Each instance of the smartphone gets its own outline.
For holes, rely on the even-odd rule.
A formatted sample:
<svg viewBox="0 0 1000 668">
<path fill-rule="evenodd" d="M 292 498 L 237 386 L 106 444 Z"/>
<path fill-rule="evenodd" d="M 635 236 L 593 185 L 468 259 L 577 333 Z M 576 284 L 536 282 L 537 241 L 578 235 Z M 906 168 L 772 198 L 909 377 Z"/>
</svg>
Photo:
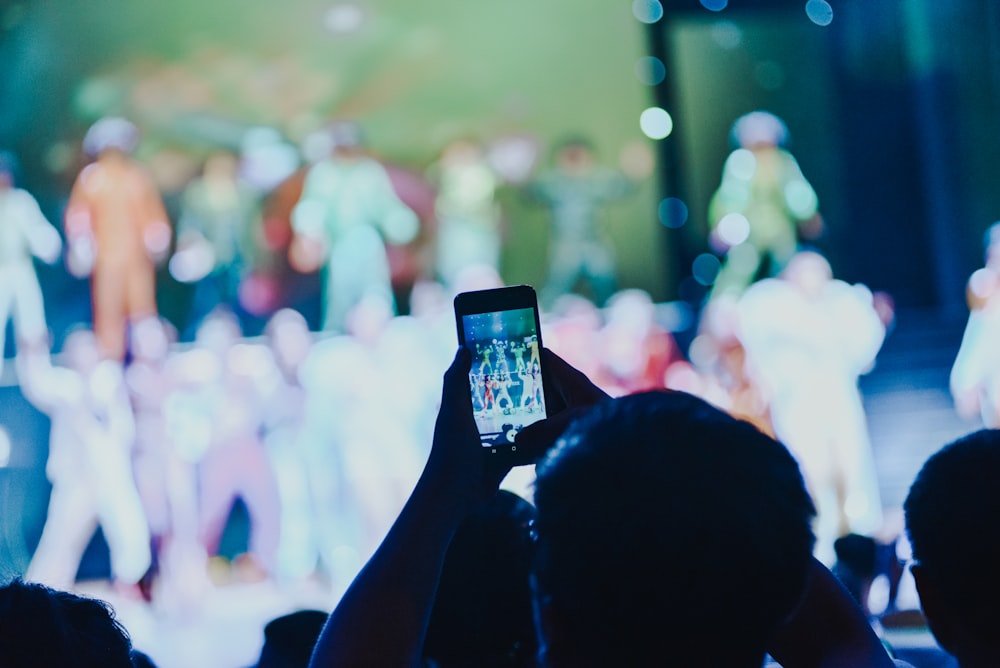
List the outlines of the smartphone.
<svg viewBox="0 0 1000 668">
<path fill-rule="evenodd" d="M 523 428 L 546 417 L 546 395 L 540 355 L 542 344 L 536 293 L 531 286 L 520 285 L 494 289 L 460 293 L 455 297 L 454 304 L 459 344 L 470 351 L 472 359 L 469 380 L 473 411 L 484 452 L 515 465 L 531 463 L 533 458 L 530 453 L 518 452 L 514 437 Z"/>
</svg>

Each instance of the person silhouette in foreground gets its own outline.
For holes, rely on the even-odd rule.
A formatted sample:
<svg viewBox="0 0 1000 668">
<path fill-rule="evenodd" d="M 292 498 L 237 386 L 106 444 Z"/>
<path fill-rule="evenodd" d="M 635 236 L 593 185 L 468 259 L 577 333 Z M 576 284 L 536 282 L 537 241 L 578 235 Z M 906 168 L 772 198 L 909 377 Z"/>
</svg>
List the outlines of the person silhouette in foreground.
<svg viewBox="0 0 1000 668">
<path fill-rule="evenodd" d="M 54 666 L 78 668 L 128 668 L 153 665 L 145 655 L 132 649 L 128 633 L 105 602 L 53 589 L 37 583 L 28 583 L 15 579 L 0 587 L 0 666 L 7 668 L 36 668 L 42 666 Z"/>
<path fill-rule="evenodd" d="M 912 485 L 904 504 L 907 532 L 912 546 L 914 563 L 911 567 L 923 611 L 930 629 L 940 645 L 957 659 L 961 668 L 972 668 L 1000 665 L 1000 606 L 1000 576 L 994 566 L 1000 558 L 1000 534 L 995 530 L 1000 514 L 1000 497 L 995 490 L 1000 473 L 1000 430 L 982 429 L 950 443 L 927 460 Z"/>
<path fill-rule="evenodd" d="M 543 454 L 536 485 L 537 517 L 531 579 L 540 664 L 557 668 L 618 665 L 761 666 L 767 651 L 784 666 L 893 666 L 861 611 L 830 573 L 812 557 L 814 510 L 793 457 L 779 443 L 689 394 L 660 390 L 611 400 L 580 373 L 547 350 L 542 358 L 548 383 L 567 409 L 521 432 L 518 445 Z M 386 538 L 334 610 L 317 643 L 310 666 L 417 666 L 448 546 L 461 522 L 495 495 L 506 469 L 485 464 L 474 421 L 468 383 L 471 355 L 460 350 L 446 374 L 430 457 L 417 485 Z"/>
</svg>

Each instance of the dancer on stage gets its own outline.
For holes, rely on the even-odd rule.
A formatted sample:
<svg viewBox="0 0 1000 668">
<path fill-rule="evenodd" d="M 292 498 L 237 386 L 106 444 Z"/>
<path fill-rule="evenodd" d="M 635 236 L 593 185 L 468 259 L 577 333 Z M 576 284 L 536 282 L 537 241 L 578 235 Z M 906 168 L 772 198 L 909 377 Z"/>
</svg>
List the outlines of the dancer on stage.
<svg viewBox="0 0 1000 668">
<path fill-rule="evenodd" d="M 987 428 L 1000 428 L 1000 348 L 997 344 L 1000 339 L 1000 222 L 994 224 L 987 230 L 985 242 L 985 266 L 974 272 L 970 278 L 967 289 L 967 296 L 970 312 L 962 342 L 950 375 L 950 386 L 956 409 L 961 416 L 969 419 L 980 418 Z"/>
<path fill-rule="evenodd" d="M 709 210 L 713 246 L 726 252 L 725 260 L 713 286 L 713 297 L 731 291 L 736 297 L 758 277 L 778 275 L 798 249 L 798 235 L 815 239 L 822 230 L 816 193 L 802 173 L 795 159 L 784 147 L 788 137 L 787 128 L 782 120 L 769 112 L 755 111 L 740 117 L 732 127 L 732 139 L 737 148 L 726 159 L 721 184 L 711 199 Z"/>
<path fill-rule="evenodd" d="M 238 291 L 241 282 L 253 264 L 258 246 L 257 235 L 262 234 L 259 219 L 259 206 L 255 189 L 239 177 L 237 157 L 231 153 L 219 151 L 210 155 L 205 162 L 202 175 L 190 183 L 183 193 L 181 214 L 177 225 L 177 249 L 169 263 L 170 272 L 178 281 L 196 284 L 189 322 L 192 335 L 201 320 L 216 306 L 223 305 L 238 314 L 242 311 Z"/>
<path fill-rule="evenodd" d="M 528 186 L 529 195 L 547 205 L 551 212 L 551 233 L 549 259 L 549 274 L 540 296 L 543 304 L 549 308 L 558 297 L 572 291 L 580 278 L 586 282 L 595 302 L 601 307 L 615 290 L 615 260 L 612 244 L 600 227 L 600 213 L 606 204 L 625 196 L 634 190 L 635 184 L 624 173 L 598 166 L 592 144 L 582 136 L 563 140 L 555 149 L 555 168 L 541 175 Z"/>
<path fill-rule="evenodd" d="M 131 458 L 136 429 L 120 365 L 112 360 L 101 360 L 101 350 L 93 332 L 78 329 L 67 337 L 61 354 L 66 366 L 51 366 L 47 346 L 26 354 L 18 368 L 23 394 L 52 420 L 46 473 L 53 486 L 43 533 L 25 577 L 58 589 L 71 588 L 84 551 L 99 525 L 102 529 L 110 551 L 112 579 L 122 586 L 138 585 L 151 566 L 150 534 L 134 479 Z"/>
<path fill-rule="evenodd" d="M 205 449 L 198 466 L 200 498 L 200 535 L 202 544 L 210 555 L 216 554 L 234 502 L 239 498 L 246 504 L 251 524 L 249 552 L 243 561 L 251 578 L 273 576 L 277 571 L 280 534 L 280 499 L 274 473 L 261 436 L 265 431 L 266 380 L 272 359 L 265 348 L 242 343 L 239 323 L 235 316 L 224 309 L 218 309 L 209 314 L 198 329 L 195 349 L 185 353 L 201 363 L 188 367 L 197 376 L 192 383 L 197 397 L 210 420 L 207 426 Z"/>
<path fill-rule="evenodd" d="M 444 150 L 440 160 L 431 170 L 431 179 L 437 183 L 438 191 L 435 203 L 435 212 L 438 221 L 435 263 L 437 274 L 447 287 L 453 288 L 463 270 L 475 266 L 485 266 L 499 272 L 501 246 L 500 213 L 494 197 L 499 180 L 487 161 L 483 147 L 475 141 L 464 139 L 451 142 Z"/>
<path fill-rule="evenodd" d="M 865 414 L 857 379 L 871 368 L 885 336 L 886 326 L 874 304 L 872 293 L 863 285 L 853 285 L 834 279 L 829 263 L 818 253 L 804 252 L 794 255 L 779 278 L 762 280 L 749 288 L 739 302 L 739 337 L 746 351 L 749 373 L 767 397 L 775 435 L 798 459 L 817 508 L 817 555 L 832 564 L 834 539 L 849 532 L 870 535 L 881 526 L 882 510 Z"/>
<path fill-rule="evenodd" d="M 323 330 L 342 332 L 346 330 L 348 313 L 366 294 L 377 293 L 394 305 L 390 271 L 385 244 L 404 244 L 415 238 L 419 228 L 417 215 L 396 196 L 385 169 L 367 154 L 360 129 L 355 123 L 340 121 L 331 126 L 334 148 L 330 157 L 315 164 L 308 172 L 301 197 L 291 216 L 297 243 L 310 249 L 306 254 L 320 259 L 325 272 Z"/>
<path fill-rule="evenodd" d="M 122 118 L 113 117 L 100 120 L 89 129 L 83 141 L 84 152 L 94 161 L 81 171 L 73 187 L 66 212 L 65 225 L 68 248 L 67 264 L 71 272 L 78 277 L 91 276 L 94 330 L 103 357 L 122 361 L 125 357 L 127 327 L 145 318 L 156 316 L 155 281 L 155 264 L 166 256 L 171 240 L 171 230 L 162 200 L 150 176 L 130 155 L 139 142 L 139 132 L 135 125 Z"/>
<path fill-rule="evenodd" d="M 176 330 L 163 319 L 147 318 L 134 327 L 131 347 L 132 358 L 125 370 L 125 382 L 130 396 L 136 430 L 135 445 L 132 458 L 135 480 L 151 533 L 154 565 L 151 581 L 154 596 L 168 609 L 186 611 L 197 604 L 208 583 L 206 568 L 206 553 L 198 539 L 198 494 L 195 461 L 185 454 L 191 445 L 171 420 L 177 417 L 174 402 L 185 374 L 179 362 L 184 358 L 171 352 L 171 346 L 176 340 Z"/>
<path fill-rule="evenodd" d="M 10 153 L 0 151 L 0 372 L 3 368 L 3 353 L 5 345 L 6 322 L 13 316 L 15 334 L 18 344 L 34 348 L 48 345 L 48 334 L 41 290 L 32 260 L 34 256 L 51 265 L 58 259 L 62 246 L 60 235 L 43 215 L 35 199 L 25 190 L 15 187 L 16 161 Z"/>
</svg>

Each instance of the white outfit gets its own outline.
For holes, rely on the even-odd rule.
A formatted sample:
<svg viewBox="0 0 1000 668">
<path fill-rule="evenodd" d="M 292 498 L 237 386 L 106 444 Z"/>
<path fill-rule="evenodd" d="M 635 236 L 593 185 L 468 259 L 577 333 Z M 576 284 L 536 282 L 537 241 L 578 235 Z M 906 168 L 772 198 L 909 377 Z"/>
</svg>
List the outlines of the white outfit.
<svg viewBox="0 0 1000 668">
<path fill-rule="evenodd" d="M 38 340 L 48 335 L 44 311 L 42 294 L 32 261 L 33 255 L 52 263 L 57 258 L 61 247 L 61 239 L 55 228 L 46 220 L 34 198 L 27 191 L 11 188 L 0 191 L 0 351 L 3 351 L 6 322 L 13 315 L 16 336 L 22 340 Z"/>
<path fill-rule="evenodd" d="M 971 311 L 959 350 L 951 371 L 950 385 L 953 396 L 957 399 L 965 395 L 974 395 L 978 400 L 981 417 L 985 426 L 994 429 L 1000 427 L 1000 348 L 997 344 L 1000 339 L 1000 293 L 995 293 L 982 307 Z"/>
<path fill-rule="evenodd" d="M 869 289 L 831 279 L 812 300 L 783 279 L 767 279 L 749 287 L 739 303 L 740 339 L 746 349 L 748 370 L 768 399 L 775 433 L 797 458 L 818 510 L 818 557 L 832 561 L 832 541 L 847 530 L 867 535 L 881 526 L 882 510 L 864 409 L 857 383 L 859 376 L 869 370 L 884 339 L 885 329 L 873 306 Z"/>
<path fill-rule="evenodd" d="M 132 473 L 131 450 L 134 437 L 134 423 L 119 364 L 112 361 L 101 362 L 89 377 L 67 368 L 51 367 L 47 357 L 36 356 L 22 365 L 22 389 L 31 402 L 51 417 L 50 450 L 46 470 L 52 489 L 43 533 L 25 577 L 62 590 L 72 587 L 83 553 L 98 525 L 102 528 L 110 551 L 112 577 L 116 580 L 132 584 L 138 582 L 151 566 L 150 535 Z"/>
</svg>

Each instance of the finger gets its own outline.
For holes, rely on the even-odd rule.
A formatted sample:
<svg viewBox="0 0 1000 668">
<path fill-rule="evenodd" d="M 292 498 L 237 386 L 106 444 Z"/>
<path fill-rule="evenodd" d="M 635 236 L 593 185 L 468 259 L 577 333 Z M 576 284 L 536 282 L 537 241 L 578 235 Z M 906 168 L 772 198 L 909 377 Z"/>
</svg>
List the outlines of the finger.
<svg viewBox="0 0 1000 668">
<path fill-rule="evenodd" d="M 565 410 L 554 416 L 527 426 L 516 435 L 515 442 L 519 448 L 530 453 L 532 457 L 539 457 L 549 450 L 574 420 L 586 413 L 588 409 L 584 407 L 576 407 Z"/>
<path fill-rule="evenodd" d="M 471 367 L 471 355 L 467 349 L 461 347 L 444 375 L 442 395 L 442 404 L 468 406 L 471 415 L 471 398 L 468 375 Z"/>
</svg>

